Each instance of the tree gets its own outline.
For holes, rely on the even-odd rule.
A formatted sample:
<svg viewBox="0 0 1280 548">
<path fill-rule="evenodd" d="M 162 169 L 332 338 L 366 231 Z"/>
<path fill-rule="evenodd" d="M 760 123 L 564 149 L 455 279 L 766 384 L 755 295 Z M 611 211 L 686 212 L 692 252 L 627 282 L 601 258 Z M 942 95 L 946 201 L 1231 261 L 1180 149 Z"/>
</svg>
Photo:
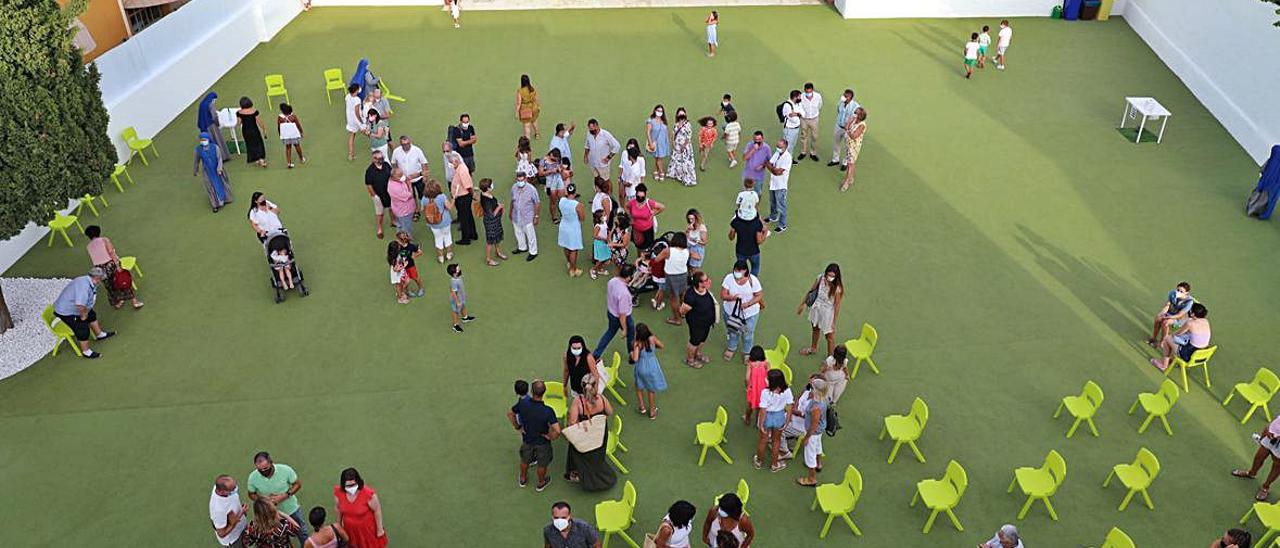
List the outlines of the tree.
<svg viewBox="0 0 1280 548">
<path fill-rule="evenodd" d="M 1264 3 L 1268 3 L 1279 7 L 1275 11 L 1276 15 L 1280 16 L 1280 0 L 1260 0 Z M 1280 20 L 1273 22 L 1273 26 L 1280 27 Z"/>
<path fill-rule="evenodd" d="M 117 160 L 114 146 L 107 134 L 108 115 L 102 101 L 96 65 L 84 66 L 80 52 L 72 43 L 74 18 L 85 9 L 88 0 L 72 0 L 63 10 L 55 0 L 0 0 L 0 89 L 0 148 L 0 239 L 10 238 L 31 222 L 45 224 L 73 198 L 101 192 Z"/>
</svg>

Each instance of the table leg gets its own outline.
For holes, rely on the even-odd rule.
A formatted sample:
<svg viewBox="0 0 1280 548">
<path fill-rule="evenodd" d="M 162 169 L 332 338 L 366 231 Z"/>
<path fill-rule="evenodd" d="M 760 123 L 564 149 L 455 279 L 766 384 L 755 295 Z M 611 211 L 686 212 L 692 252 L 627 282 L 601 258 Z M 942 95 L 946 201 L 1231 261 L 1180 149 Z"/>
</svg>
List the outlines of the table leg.
<svg viewBox="0 0 1280 548">
<path fill-rule="evenodd" d="M 1130 106 L 1127 101 L 1126 103 L 1124 111 L 1122 115 L 1121 123 L 1119 127 L 1122 129 L 1125 127 L 1126 119 L 1129 113 Z"/>
<path fill-rule="evenodd" d="M 1142 119 L 1139 126 L 1136 139 L 1135 138 L 1135 143 L 1139 143 L 1143 131 L 1145 127 L 1146 115 L 1142 115 Z"/>
<path fill-rule="evenodd" d="M 1161 127 L 1159 132 L 1157 140 L 1157 145 L 1161 142 L 1164 130 L 1168 120 L 1168 116 L 1164 116 L 1162 122 Z"/>
</svg>

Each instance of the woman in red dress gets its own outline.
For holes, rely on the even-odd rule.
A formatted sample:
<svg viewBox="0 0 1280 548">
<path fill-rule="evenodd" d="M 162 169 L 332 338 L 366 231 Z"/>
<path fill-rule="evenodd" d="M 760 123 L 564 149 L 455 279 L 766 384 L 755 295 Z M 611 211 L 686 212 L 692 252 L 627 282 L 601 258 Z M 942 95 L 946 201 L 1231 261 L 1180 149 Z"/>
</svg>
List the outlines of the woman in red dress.
<svg viewBox="0 0 1280 548">
<path fill-rule="evenodd" d="M 339 520 L 350 537 L 350 545 L 354 548 L 384 548 L 387 543 L 386 533 L 383 527 L 383 518 L 380 502 L 374 490 L 366 485 L 356 469 L 348 468 L 342 471 L 339 484 L 334 487 L 334 493 Z"/>
</svg>

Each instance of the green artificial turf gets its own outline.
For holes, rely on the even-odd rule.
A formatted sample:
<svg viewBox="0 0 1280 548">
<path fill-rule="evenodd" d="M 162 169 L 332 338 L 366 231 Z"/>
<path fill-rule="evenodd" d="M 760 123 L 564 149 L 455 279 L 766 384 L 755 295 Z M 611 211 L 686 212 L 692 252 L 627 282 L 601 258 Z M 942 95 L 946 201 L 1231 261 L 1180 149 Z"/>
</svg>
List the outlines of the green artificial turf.
<svg viewBox="0 0 1280 548">
<path fill-rule="evenodd" d="M 137 185 L 112 200 L 100 223 L 122 254 L 139 257 L 145 311 L 98 310 L 117 338 L 97 346 L 106 357 L 91 363 L 63 353 L 0 383 L 0 512 L 6 546 L 213 546 L 204 500 L 217 473 L 246 478 L 254 451 L 268 450 L 301 473 L 303 506 L 327 505 L 340 469 L 354 465 L 381 494 L 390 538 L 399 546 L 534 546 L 554 500 L 569 500 L 578 516 L 593 522 L 593 506 L 633 480 L 639 493 L 633 539 L 655 529 L 670 502 L 685 497 L 705 512 L 713 497 L 747 478 L 759 546 L 972 546 L 1014 518 L 1024 499 L 1004 492 L 1015 466 L 1038 466 L 1051 448 L 1067 458 L 1068 478 L 1053 500 L 1062 521 L 1052 523 L 1039 503 L 1020 525 L 1030 546 L 1096 546 L 1112 526 L 1122 526 L 1140 546 L 1203 546 L 1246 511 L 1257 485 L 1226 474 L 1253 455 L 1249 437 L 1265 420 L 1238 425 L 1244 405 L 1220 406 L 1229 388 L 1271 362 L 1267 341 L 1278 234 L 1240 213 L 1257 168 L 1226 132 L 1120 18 L 1102 24 L 1019 18 L 1006 72 L 989 67 L 964 81 L 960 53 L 969 33 L 992 20 L 844 21 L 826 7 L 723 9 L 720 56 L 702 55 L 702 9 L 469 12 L 460 31 L 437 9 L 316 9 L 254 51 L 214 86 L 224 107 L 247 93 L 265 109 L 262 75 L 281 72 L 304 125 L 309 164 L 285 171 L 278 141 L 269 137 L 270 170 L 250 168 L 238 156 L 229 167 L 239 202 L 213 216 L 198 180 L 190 176 L 195 114 L 191 108 L 155 137 L 160 159 L 130 168 Z M 475 321 L 462 336 L 450 332 L 444 269 L 422 260 L 428 295 L 406 307 L 394 304 L 362 179 L 364 162 L 347 163 L 340 94 L 330 106 L 322 97 L 322 69 L 340 66 L 348 76 L 362 55 L 407 103 L 394 104 L 393 133 L 415 136 L 440 177 L 439 142 L 459 112 L 470 112 L 479 133 L 477 176 L 508 181 L 518 129 L 512 99 L 520 73 L 530 73 L 543 101 L 541 151 L 556 120 L 578 121 L 573 150 L 580 156 L 585 119 L 596 117 L 620 139 L 642 135 L 644 119 L 654 102 L 712 115 L 722 93 L 731 92 L 745 128 L 779 135 L 773 108 L 788 90 L 812 80 L 827 99 L 820 134 L 823 163 L 805 161 L 791 177 L 791 230 L 764 245 L 762 277 L 768 306 L 756 335 L 768 347 L 782 333 L 800 349 L 810 329 L 792 310 L 825 263 L 840 262 L 849 291 L 837 330 L 842 341 L 869 321 L 880 330 L 879 377 L 864 370 L 841 401 L 843 431 L 826 441 L 826 481 L 838 481 L 845 464 L 858 465 L 867 485 L 854 516 L 866 535 L 857 541 L 838 519 L 824 545 L 816 539 L 824 517 L 808 510 L 813 493 L 792 483 L 798 467 L 774 475 L 750 467 L 755 432 L 730 420 L 727 465 L 712 454 L 699 469 L 692 428 L 724 404 L 734 416 L 742 408 L 742 366 L 718 361 L 697 372 L 678 361 L 686 330 L 661 323 L 667 312 L 637 311 L 669 346 L 660 354 L 670 385 L 656 422 L 623 407 L 626 475 L 609 493 L 586 494 L 560 480 L 566 450 L 557 442 L 553 485 L 544 494 L 515 487 L 517 438 L 504 418 L 515 378 L 558 378 L 566 338 L 580 333 L 593 343 L 604 326 L 604 281 L 565 278 L 552 224 L 539 227 L 543 257 L 485 268 L 480 245 L 459 249 Z M 1217 354 L 1208 391 L 1198 373 L 1170 417 L 1176 438 L 1157 427 L 1136 435 L 1142 416 L 1124 415 L 1138 391 L 1154 391 L 1161 380 L 1142 341 L 1165 292 L 1184 278 L 1211 310 Z M 716 280 L 728 271 L 732 249 L 724 234 L 738 180 L 719 147 L 696 189 L 652 182 L 652 197 L 669 205 L 661 228 L 675 228 L 685 207 L 705 211 L 712 229 L 708 268 Z M 273 305 L 264 256 L 242 213 L 253 189 L 265 190 L 281 208 L 313 296 Z M 836 98 L 851 85 L 870 115 L 855 188 L 837 194 L 839 173 L 825 165 Z M 928 512 L 907 507 L 917 480 L 940 476 L 950 458 L 966 466 L 971 484 L 958 509 L 964 534 L 941 518 L 928 537 L 919 534 Z M 1156 513 L 1136 503 L 1118 514 L 1123 488 L 1100 488 L 1112 464 L 1130 462 L 1141 445 L 1155 451 L 1164 467 L 1152 490 Z M 921 465 L 905 450 L 892 466 L 885 463 L 891 443 L 876 441 L 884 414 L 905 412 L 916 395 L 931 406 Z M 1125 95 L 1153 95 L 1174 112 L 1163 143 L 1135 145 L 1115 130 Z M 1095 379 L 1108 395 L 1096 421 L 1103 437 L 1063 437 L 1070 420 L 1050 419 L 1059 399 Z M 88 267 L 81 236 L 74 248 L 37 246 L 7 276 L 74 276 Z M 819 363 L 792 352 L 791 368 L 807 374 Z M 718 356 L 724 332 L 718 331 L 707 353 Z"/>
</svg>

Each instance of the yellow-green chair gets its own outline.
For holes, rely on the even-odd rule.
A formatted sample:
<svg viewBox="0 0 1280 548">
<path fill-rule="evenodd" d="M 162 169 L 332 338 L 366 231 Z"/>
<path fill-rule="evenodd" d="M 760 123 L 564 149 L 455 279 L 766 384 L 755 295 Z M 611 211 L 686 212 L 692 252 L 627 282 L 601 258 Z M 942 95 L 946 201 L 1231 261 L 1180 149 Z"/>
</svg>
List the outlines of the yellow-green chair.
<svg viewBox="0 0 1280 548">
<path fill-rule="evenodd" d="M 765 356 L 771 365 L 778 364 L 784 364 L 789 356 L 790 346 L 789 340 L 785 335 L 779 334 L 775 347 L 771 349 L 765 349 Z"/>
<path fill-rule="evenodd" d="M 152 139 L 143 139 L 138 136 L 136 128 L 130 126 L 122 130 L 121 136 L 130 150 L 130 157 L 125 163 L 127 164 L 135 154 L 140 157 L 144 165 L 149 165 L 144 150 L 149 147 L 156 156 L 159 157 L 158 150 L 154 147 Z"/>
<path fill-rule="evenodd" d="M 785 381 L 789 387 L 792 383 L 793 373 L 790 367 L 786 363 L 780 362 L 774 362 L 770 360 L 770 365 L 769 369 L 776 369 L 782 371 Z"/>
<path fill-rule="evenodd" d="M 1241 420 L 1240 424 L 1245 424 L 1257 409 L 1262 408 L 1268 421 L 1272 421 L 1272 415 L 1269 409 L 1269 402 L 1280 389 L 1280 377 L 1270 370 L 1265 368 L 1260 368 L 1250 383 L 1239 383 L 1234 386 L 1233 390 L 1222 403 L 1225 407 L 1238 392 L 1250 405 L 1250 408 Z"/>
<path fill-rule="evenodd" d="M 1280 532 L 1280 503 L 1256 502 L 1250 508 L 1247 512 L 1241 519 L 1238 524 L 1245 525 L 1248 521 L 1250 516 L 1256 514 L 1263 526 L 1267 528 L 1267 532 L 1255 543 L 1255 546 L 1266 546 L 1266 540 Z"/>
<path fill-rule="evenodd" d="M 1042 500 L 1052 519 L 1057 522 L 1058 517 L 1049 499 L 1063 483 L 1066 475 L 1066 463 L 1062 456 L 1055 450 L 1051 450 L 1046 457 L 1044 464 L 1040 468 L 1020 467 L 1014 470 L 1014 477 L 1009 486 L 1007 492 L 1012 494 L 1015 483 L 1027 498 L 1017 517 L 1020 521 L 1025 517 L 1034 500 Z"/>
<path fill-rule="evenodd" d="M 60 319 L 56 317 L 53 306 L 49 305 L 42 312 L 41 316 L 44 323 L 57 340 L 55 346 L 52 350 L 52 356 L 56 357 L 63 342 L 66 342 L 73 350 L 77 356 L 81 356 L 82 352 L 71 328 L 65 324 Z"/>
<path fill-rule="evenodd" d="M 749 515 L 747 508 L 747 504 L 750 497 L 750 489 L 745 479 L 740 479 L 736 487 L 735 493 L 742 503 L 742 511 L 744 515 Z M 721 495 L 717 495 L 714 500 L 714 505 L 718 505 L 722 497 Z"/>
<path fill-rule="evenodd" d="M 340 68 L 331 68 L 323 71 L 323 75 L 325 83 L 326 99 L 328 100 L 328 104 L 332 104 L 330 91 L 337 90 L 341 92 L 345 92 L 347 85 Z"/>
<path fill-rule="evenodd" d="M 55 235 L 61 235 L 69 248 L 74 246 L 69 236 L 67 231 L 73 224 L 79 228 L 82 233 L 84 229 L 80 224 L 76 215 L 64 215 L 58 212 L 53 219 L 47 225 L 50 230 L 47 246 L 52 246 Z"/>
<path fill-rule="evenodd" d="M 835 483 L 823 484 L 816 487 L 815 499 L 811 505 L 811 511 L 820 507 L 827 517 L 819 536 L 820 540 L 825 538 L 834 519 L 838 515 L 843 519 L 855 535 L 859 536 L 863 535 L 849 515 L 854 509 L 863 490 L 863 480 L 859 471 L 852 465 L 847 465 L 842 483 Z"/>
<path fill-rule="evenodd" d="M 130 256 L 120 257 L 120 265 L 123 269 L 131 272 L 134 276 L 132 284 L 133 289 L 137 290 L 137 279 L 143 278 L 143 274 L 137 262 L 136 257 Z"/>
<path fill-rule="evenodd" d="M 1066 438 L 1071 438 L 1082 421 L 1086 422 L 1092 434 L 1097 438 L 1099 434 L 1092 419 L 1104 400 L 1104 394 L 1099 385 L 1092 381 L 1087 381 L 1079 396 L 1068 396 L 1063 398 L 1052 418 L 1058 418 L 1064 407 L 1075 419 L 1072 425 L 1066 433 Z"/>
<path fill-rule="evenodd" d="M 543 399 L 544 403 L 554 411 L 557 419 L 564 419 L 567 411 L 568 403 L 565 388 L 563 383 L 558 381 L 545 381 L 546 391 Z"/>
<path fill-rule="evenodd" d="M 610 418 L 608 433 L 609 437 L 617 438 L 617 448 L 624 452 L 629 452 L 629 449 L 621 442 L 622 424 L 622 420 L 620 415 L 616 414 Z"/>
<path fill-rule="evenodd" d="M 289 96 L 284 84 L 284 77 L 280 74 L 270 74 L 265 76 L 266 91 L 268 107 L 273 110 L 273 106 L 271 102 L 272 97 L 284 96 L 286 103 L 290 102 Z"/>
<path fill-rule="evenodd" d="M 916 445 L 915 441 L 919 439 L 928 420 L 929 411 L 927 406 L 923 400 L 917 397 L 913 402 L 908 415 L 890 415 L 884 418 L 884 425 L 878 439 L 883 440 L 887 433 L 895 443 L 888 458 L 888 463 L 892 464 L 900 447 L 905 443 L 909 446 L 919 462 L 925 463 L 926 459 Z"/>
<path fill-rule="evenodd" d="M 96 217 L 100 216 L 98 211 L 94 204 L 94 199 L 101 200 L 104 207 L 110 207 L 105 195 L 101 195 L 96 197 L 90 194 L 85 194 L 80 200 L 76 210 L 76 215 L 78 216 L 82 215 L 84 207 L 88 206 L 90 210 Z"/>
<path fill-rule="evenodd" d="M 616 455 L 617 450 L 621 447 L 620 435 L 622 426 L 621 416 L 615 414 L 611 419 L 609 427 L 609 434 L 606 438 L 606 456 L 614 465 L 618 470 L 624 474 L 629 474 L 629 470 L 620 462 Z M 617 435 L 614 434 L 616 429 Z"/>
<path fill-rule="evenodd" d="M 119 192 L 123 193 L 124 189 L 119 179 L 119 175 L 124 175 L 130 185 L 136 184 L 127 170 L 127 166 L 124 164 L 116 164 L 114 169 L 110 177 Z"/>
<path fill-rule="evenodd" d="M 1113 527 L 1109 532 L 1104 540 L 1101 548 L 1136 548 L 1135 544 L 1129 536 L 1123 531 L 1117 527 Z"/>
<path fill-rule="evenodd" d="M 616 390 L 614 386 L 620 383 L 625 389 L 626 385 L 620 377 L 619 373 L 621 362 L 621 357 L 619 353 L 615 351 L 613 357 L 611 366 L 606 370 L 608 375 L 609 379 L 605 386 L 605 390 L 615 398 L 620 405 L 627 406 L 626 402 Z"/>
<path fill-rule="evenodd" d="M 1206 389 L 1211 387 L 1209 371 L 1209 362 L 1216 351 L 1218 346 L 1214 345 L 1206 348 L 1194 351 L 1189 360 L 1185 361 L 1175 355 L 1169 367 L 1165 369 L 1164 375 L 1167 377 L 1176 366 L 1181 372 L 1183 390 L 1189 392 L 1189 385 L 1187 375 L 1187 369 L 1197 367 L 1203 367 Z"/>
<path fill-rule="evenodd" d="M 721 444 L 725 441 L 725 432 L 727 425 L 727 412 L 723 406 L 718 406 L 716 411 L 715 420 L 711 422 L 699 422 L 695 428 L 695 444 L 701 445 L 701 452 L 698 465 L 703 465 L 708 449 L 714 449 L 726 463 L 733 465 L 733 461 L 722 448 Z"/>
<path fill-rule="evenodd" d="M 603 542 L 603 547 L 607 548 L 611 536 L 615 534 L 619 535 L 633 548 L 641 548 L 625 531 L 635 522 L 634 516 L 637 496 L 634 485 L 629 480 L 624 483 L 622 499 L 618 500 L 609 500 L 598 503 L 595 507 L 596 527 L 600 532 L 604 533 Z"/>
<path fill-rule="evenodd" d="M 954 460 L 950 460 L 943 478 L 937 479 L 926 479 L 917 483 L 917 490 L 909 506 L 914 507 L 917 501 L 922 500 L 931 513 L 923 529 L 923 533 L 928 534 L 939 512 L 945 512 L 957 530 L 963 532 L 964 530 L 953 510 L 958 504 L 967 487 L 968 481 L 966 471 Z"/>
<path fill-rule="evenodd" d="M 1173 381 L 1166 379 L 1156 393 L 1140 393 L 1128 412 L 1131 416 L 1139 405 L 1149 414 L 1138 429 L 1139 434 L 1144 433 L 1154 417 L 1159 417 L 1165 430 L 1169 436 L 1173 435 L 1171 428 L 1166 416 L 1173 407 L 1180 395 L 1177 385 Z"/>
<path fill-rule="evenodd" d="M 406 102 L 406 99 L 400 96 L 392 94 L 389 90 L 389 88 L 386 83 L 385 79 L 379 79 L 378 87 L 382 90 L 384 98 L 390 100 L 400 102 Z"/>
<path fill-rule="evenodd" d="M 1102 487 L 1106 488 L 1113 477 L 1117 478 L 1129 490 L 1117 510 L 1124 511 L 1135 493 L 1140 493 L 1148 509 L 1155 509 L 1147 490 L 1160 471 L 1160 465 L 1155 455 L 1144 446 L 1138 452 L 1134 462 L 1130 464 L 1116 464 L 1104 482 Z"/>
<path fill-rule="evenodd" d="M 850 380 L 856 378 L 857 373 L 862 362 L 866 362 L 874 373 L 878 375 L 881 373 L 871 358 L 878 341 L 878 333 L 874 327 L 867 323 L 862 324 L 860 338 L 848 341 L 845 344 L 849 354 L 855 361 L 853 369 L 850 375 Z"/>
</svg>

